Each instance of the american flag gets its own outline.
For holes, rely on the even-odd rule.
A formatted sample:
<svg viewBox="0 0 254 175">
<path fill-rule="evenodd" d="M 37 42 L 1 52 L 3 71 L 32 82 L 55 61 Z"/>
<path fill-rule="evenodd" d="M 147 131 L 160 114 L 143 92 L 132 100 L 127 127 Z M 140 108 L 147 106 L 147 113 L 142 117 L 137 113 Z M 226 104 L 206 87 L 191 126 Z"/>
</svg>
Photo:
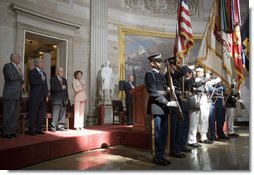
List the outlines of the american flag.
<svg viewBox="0 0 254 175">
<path fill-rule="evenodd" d="M 178 66 L 181 66 L 183 64 L 183 60 L 184 56 L 188 51 L 190 47 L 194 44 L 192 30 L 190 17 L 188 3 L 187 5 L 187 0 L 178 0 L 177 20 L 176 29 L 176 38 L 174 48 L 174 53 L 177 58 L 178 58 L 177 63 Z"/>
</svg>

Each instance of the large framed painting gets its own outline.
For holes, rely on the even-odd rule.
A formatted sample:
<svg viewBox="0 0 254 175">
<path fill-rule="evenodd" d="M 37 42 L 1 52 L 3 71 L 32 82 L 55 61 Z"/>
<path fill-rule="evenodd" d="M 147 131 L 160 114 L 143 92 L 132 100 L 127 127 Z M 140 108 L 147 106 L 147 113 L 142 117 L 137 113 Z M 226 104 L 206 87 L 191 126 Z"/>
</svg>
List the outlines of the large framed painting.
<svg viewBox="0 0 254 175">
<path fill-rule="evenodd" d="M 174 45 L 175 39 L 175 34 L 171 33 L 152 31 L 145 30 L 134 28 L 123 27 L 119 27 L 119 70 L 119 80 L 126 80 L 129 74 L 133 74 L 135 78 L 135 82 L 136 86 L 144 84 L 144 77 L 146 72 L 150 70 L 150 65 L 147 59 L 149 56 L 155 53 L 161 53 L 163 58 L 165 59 L 169 57 L 173 56 Z M 196 35 L 194 47 L 192 47 L 188 54 L 185 58 L 185 64 L 195 64 L 195 60 L 197 57 L 201 41 L 201 37 Z"/>
</svg>

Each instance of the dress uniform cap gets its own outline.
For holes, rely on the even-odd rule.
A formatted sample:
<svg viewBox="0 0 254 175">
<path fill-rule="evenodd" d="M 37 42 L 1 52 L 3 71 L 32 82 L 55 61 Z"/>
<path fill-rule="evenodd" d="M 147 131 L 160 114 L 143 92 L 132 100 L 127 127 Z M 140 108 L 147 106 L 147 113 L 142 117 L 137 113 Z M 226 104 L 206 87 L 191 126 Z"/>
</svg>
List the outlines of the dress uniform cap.
<svg viewBox="0 0 254 175">
<path fill-rule="evenodd" d="M 185 65 L 185 66 L 182 67 L 182 70 L 183 74 L 187 74 L 186 73 L 191 71 L 191 69 L 187 68 L 189 67 Z"/>
<path fill-rule="evenodd" d="M 200 72 L 204 71 L 203 68 L 198 67 L 198 68 L 195 69 L 196 72 Z"/>
<path fill-rule="evenodd" d="M 148 57 L 148 60 L 151 61 L 163 62 L 162 57 L 160 53 L 157 53 Z"/>
<path fill-rule="evenodd" d="M 172 57 L 170 57 L 165 60 L 165 63 L 166 61 L 170 64 L 176 65 L 176 57 L 174 56 Z"/>
</svg>

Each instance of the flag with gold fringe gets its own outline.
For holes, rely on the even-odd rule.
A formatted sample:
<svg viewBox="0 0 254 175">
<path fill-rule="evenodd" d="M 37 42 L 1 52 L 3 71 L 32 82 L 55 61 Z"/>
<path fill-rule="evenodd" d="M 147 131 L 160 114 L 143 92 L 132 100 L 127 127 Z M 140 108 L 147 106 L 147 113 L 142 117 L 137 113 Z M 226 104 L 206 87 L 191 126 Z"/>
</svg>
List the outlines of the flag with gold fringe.
<svg viewBox="0 0 254 175">
<path fill-rule="evenodd" d="M 240 29 L 241 23 L 240 11 L 240 7 L 239 0 L 232 0 L 232 4 L 231 8 L 232 14 L 232 18 L 234 29 L 234 30 L 232 34 L 233 48 L 232 55 L 234 62 L 234 70 L 236 82 L 236 87 L 239 91 L 240 89 L 240 87 L 243 82 L 244 78 L 243 73 L 243 69 L 242 52 L 241 31 L 240 33 Z"/>
<path fill-rule="evenodd" d="M 240 26 L 239 4 L 239 0 L 215 0 L 212 8 L 200 48 L 197 60 L 197 64 L 202 66 L 209 70 L 221 78 L 227 88 L 229 88 L 231 83 L 232 79 L 235 79 L 237 84 L 238 91 L 243 80 L 242 69 L 241 47 Z"/>
<path fill-rule="evenodd" d="M 248 72 L 249 70 L 249 15 L 248 15 L 245 20 L 241 28 L 241 32 L 242 48 L 242 52 L 243 66 Z"/>
<path fill-rule="evenodd" d="M 194 44 L 192 30 L 191 22 L 190 18 L 189 9 L 188 5 L 187 0 L 178 0 L 177 18 L 176 31 L 176 36 L 174 48 L 174 53 L 176 57 L 177 55 L 178 60 L 177 61 L 177 65 L 180 66 L 183 64 L 184 55 L 188 52 L 189 48 Z"/>
</svg>

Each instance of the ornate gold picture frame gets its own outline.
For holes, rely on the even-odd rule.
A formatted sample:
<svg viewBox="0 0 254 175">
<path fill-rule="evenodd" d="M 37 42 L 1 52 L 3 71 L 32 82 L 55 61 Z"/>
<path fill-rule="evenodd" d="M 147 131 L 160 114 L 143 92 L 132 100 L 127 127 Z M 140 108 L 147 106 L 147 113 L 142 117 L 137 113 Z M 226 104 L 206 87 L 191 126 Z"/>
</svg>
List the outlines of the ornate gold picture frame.
<svg viewBox="0 0 254 175">
<path fill-rule="evenodd" d="M 158 52 L 162 53 L 162 56 L 165 58 L 172 56 L 173 54 L 175 38 L 175 33 L 162 32 L 146 30 L 138 28 L 129 27 L 123 26 L 118 26 L 118 47 L 119 69 L 119 81 L 125 79 L 128 74 L 133 74 L 133 71 L 136 76 L 137 81 L 138 85 L 140 84 L 146 71 L 148 62 L 147 57 L 151 54 Z M 198 53 L 202 37 L 202 35 L 194 35 L 194 41 L 195 41 L 194 45 L 188 54 L 192 61 L 188 58 L 189 62 L 194 62 Z M 140 81 L 137 80 L 140 79 Z"/>
</svg>

